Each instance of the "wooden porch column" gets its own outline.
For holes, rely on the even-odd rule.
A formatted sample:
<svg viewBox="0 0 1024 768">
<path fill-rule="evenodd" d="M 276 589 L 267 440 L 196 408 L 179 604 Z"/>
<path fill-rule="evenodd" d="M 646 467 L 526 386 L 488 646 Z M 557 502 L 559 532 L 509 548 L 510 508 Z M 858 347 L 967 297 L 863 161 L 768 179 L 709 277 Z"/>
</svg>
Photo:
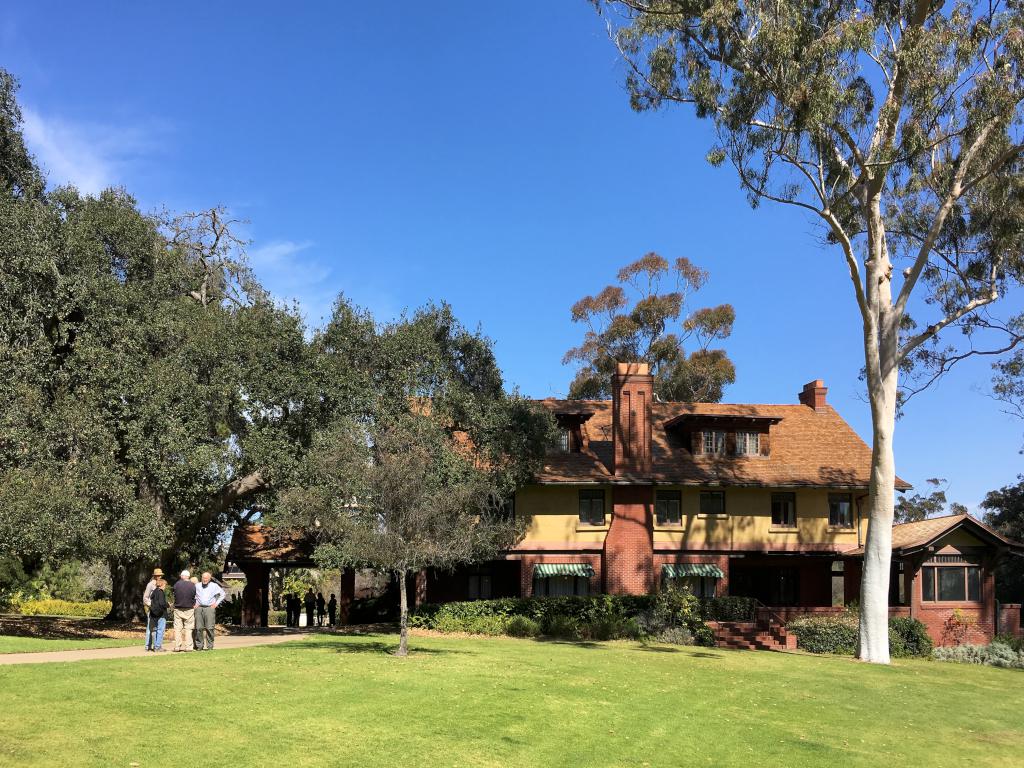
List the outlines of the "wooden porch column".
<svg viewBox="0 0 1024 768">
<path fill-rule="evenodd" d="M 264 563 L 246 563 L 238 565 L 246 575 L 246 585 L 243 590 L 242 625 L 249 627 L 268 627 L 269 611 L 269 569 Z"/>
</svg>

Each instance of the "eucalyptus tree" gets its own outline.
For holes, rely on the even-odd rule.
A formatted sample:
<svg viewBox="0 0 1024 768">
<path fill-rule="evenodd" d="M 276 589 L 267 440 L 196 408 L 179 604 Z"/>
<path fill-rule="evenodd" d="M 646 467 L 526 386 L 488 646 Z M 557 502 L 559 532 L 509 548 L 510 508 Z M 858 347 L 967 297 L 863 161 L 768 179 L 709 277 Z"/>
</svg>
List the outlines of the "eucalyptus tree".
<svg viewBox="0 0 1024 768">
<path fill-rule="evenodd" d="M 752 205 L 770 201 L 799 208 L 821 225 L 823 239 L 844 266 L 863 326 L 863 362 L 872 419 L 872 459 L 861 610 L 860 659 L 888 663 L 887 609 L 895 478 L 893 443 L 896 414 L 906 399 L 943 375 L 954 364 L 971 356 L 1009 351 L 1021 341 L 1021 318 L 997 315 L 997 300 L 1021 280 L 1024 237 L 1024 177 L 1021 173 L 1024 27 L 1021 4 L 896 0 L 871 4 L 856 0 L 595 0 L 626 63 L 631 104 L 637 111 L 690 103 L 699 117 L 713 121 L 719 139 L 707 155 L 712 164 L 731 163 Z M 778 261 L 780 279 L 803 281 L 814 290 L 813 277 L 794 273 L 784 254 L 764 254 Z"/>
<path fill-rule="evenodd" d="M 671 262 L 656 253 L 649 253 L 617 271 L 617 285 L 609 285 L 595 295 L 583 297 L 572 306 L 572 320 L 586 327 L 583 343 L 565 353 L 563 363 L 578 363 L 577 373 L 570 387 L 569 398 L 611 398 L 610 382 L 618 361 L 642 359 L 651 365 L 656 395 L 667 401 L 717 402 L 722 398 L 725 386 L 735 381 L 735 367 L 724 350 L 711 346 L 730 337 L 735 318 L 734 308 L 727 304 L 689 311 L 688 300 L 707 283 L 708 273 L 682 256 Z M 695 348 L 687 355 L 684 345 L 692 341 Z"/>
</svg>

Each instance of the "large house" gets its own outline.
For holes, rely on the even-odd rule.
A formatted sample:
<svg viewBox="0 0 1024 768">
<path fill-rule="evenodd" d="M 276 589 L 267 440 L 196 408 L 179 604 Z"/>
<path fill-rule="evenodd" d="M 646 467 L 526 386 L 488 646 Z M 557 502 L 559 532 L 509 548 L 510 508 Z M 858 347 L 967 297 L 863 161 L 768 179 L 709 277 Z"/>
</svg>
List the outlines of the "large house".
<svg viewBox="0 0 1024 768">
<path fill-rule="evenodd" d="M 561 440 L 534 483 L 517 491 L 514 512 L 530 519 L 526 537 L 501 559 L 449 573 L 421 574 L 416 599 L 429 602 L 534 595 L 643 594 L 671 581 L 685 584 L 698 596 L 742 595 L 755 598 L 783 620 L 799 613 L 829 613 L 859 598 L 871 450 L 827 402 L 823 381 L 807 383 L 793 405 L 658 402 L 647 364 L 620 364 L 613 380 L 613 400 L 542 400 L 561 428 Z M 1024 545 L 1009 541 L 970 516 L 959 515 L 894 526 L 891 614 L 920 617 L 938 643 L 949 641 L 953 614 L 970 640 L 988 640 L 998 631 L 1019 631 L 1019 605 L 996 605 L 993 569 L 999 557 L 1024 553 Z M 897 478 L 895 491 L 911 488 Z"/>
</svg>

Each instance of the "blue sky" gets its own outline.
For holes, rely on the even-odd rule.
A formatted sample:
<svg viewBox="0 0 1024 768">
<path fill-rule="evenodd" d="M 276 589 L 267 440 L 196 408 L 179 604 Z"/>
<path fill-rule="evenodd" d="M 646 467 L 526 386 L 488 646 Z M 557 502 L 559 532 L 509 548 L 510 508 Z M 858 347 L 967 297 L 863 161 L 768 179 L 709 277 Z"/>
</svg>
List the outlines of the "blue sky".
<svg viewBox="0 0 1024 768">
<path fill-rule="evenodd" d="M 622 84 L 623 72 L 601 22 L 585 0 L 549 0 L 543 3 L 420 2 L 358 3 L 269 3 L 90 4 L 37 1 L 7 4 L 0 14 L 0 64 L 19 77 L 29 143 L 55 183 L 71 181 L 87 192 L 124 184 L 145 208 L 196 209 L 222 203 L 246 221 L 254 268 L 278 297 L 298 299 L 311 325 L 319 324 L 340 291 L 386 320 L 429 299 L 449 301 L 462 321 L 492 337 L 507 381 L 531 396 L 564 395 L 574 372 L 560 358 L 582 335 L 568 317 L 573 300 L 601 289 L 622 265 L 649 251 L 690 258 L 712 273 L 696 304 L 733 303 L 738 319 L 727 348 L 739 372 L 726 400 L 792 403 L 804 382 L 821 377 L 829 387 L 829 401 L 869 440 L 870 419 L 857 375 L 862 357 L 858 315 L 840 254 L 818 245 L 816 224 L 800 214 L 770 204 L 750 210 L 730 168 L 712 169 L 703 159 L 713 135 L 686 109 L 641 116 L 630 111 Z M 920 488 L 929 476 L 949 478 L 949 497 L 974 506 L 988 490 L 1016 481 L 1024 427 L 988 396 L 990 372 L 985 362 L 968 362 L 914 402 L 896 429 L 899 473 Z"/>
</svg>

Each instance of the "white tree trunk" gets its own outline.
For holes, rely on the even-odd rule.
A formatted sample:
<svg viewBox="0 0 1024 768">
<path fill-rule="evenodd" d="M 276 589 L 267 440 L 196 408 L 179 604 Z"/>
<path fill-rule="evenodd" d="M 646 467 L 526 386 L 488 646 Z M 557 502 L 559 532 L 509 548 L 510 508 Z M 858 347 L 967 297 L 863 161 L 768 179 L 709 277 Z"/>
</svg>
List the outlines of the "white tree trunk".
<svg viewBox="0 0 1024 768">
<path fill-rule="evenodd" d="M 858 658 L 867 662 L 886 664 L 890 662 L 888 627 L 890 577 L 894 507 L 895 464 L 893 443 L 898 382 L 897 348 L 898 340 L 898 324 L 884 311 L 874 361 L 866 360 L 869 367 L 876 362 L 878 375 L 868 377 L 873 429 L 872 460 L 868 504 L 869 510 L 860 595 L 860 630 Z"/>
</svg>

